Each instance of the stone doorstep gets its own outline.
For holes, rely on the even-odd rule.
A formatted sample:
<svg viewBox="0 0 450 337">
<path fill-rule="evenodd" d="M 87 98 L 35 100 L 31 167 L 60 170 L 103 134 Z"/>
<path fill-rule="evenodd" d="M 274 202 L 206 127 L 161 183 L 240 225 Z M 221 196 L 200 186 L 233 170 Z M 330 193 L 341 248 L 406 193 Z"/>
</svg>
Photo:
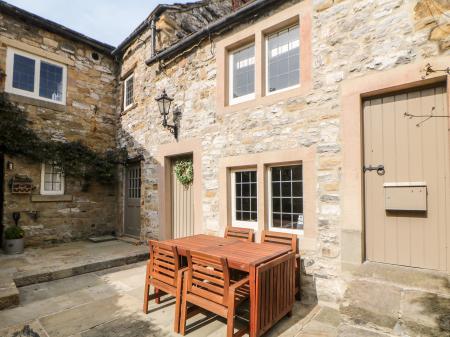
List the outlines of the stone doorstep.
<svg viewBox="0 0 450 337">
<path fill-rule="evenodd" d="M 121 257 L 107 260 L 69 266 L 62 269 L 54 270 L 44 270 L 25 272 L 20 272 L 13 274 L 0 274 L 0 310 L 10 308 L 19 305 L 19 292 L 18 287 L 56 280 L 69 277 L 97 271 L 135 263 L 149 259 L 149 253 L 138 253 L 136 254 L 131 254 Z"/>
</svg>

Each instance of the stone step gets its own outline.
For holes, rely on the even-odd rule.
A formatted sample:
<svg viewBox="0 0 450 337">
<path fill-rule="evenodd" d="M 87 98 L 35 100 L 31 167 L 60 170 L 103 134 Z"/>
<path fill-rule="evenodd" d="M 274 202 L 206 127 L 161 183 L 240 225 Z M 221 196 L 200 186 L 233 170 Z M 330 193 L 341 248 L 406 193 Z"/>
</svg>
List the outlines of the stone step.
<svg viewBox="0 0 450 337">
<path fill-rule="evenodd" d="M 19 292 L 11 276 L 7 275 L 0 275 L 0 310 L 2 310 L 11 307 L 17 306 L 19 303 Z"/>
<path fill-rule="evenodd" d="M 418 269 L 371 263 L 366 263 L 352 273 L 352 277 L 344 296 L 340 309 L 341 317 L 344 322 L 350 325 L 357 325 L 375 331 L 396 336 L 450 336 L 450 289 L 448 275 L 432 271 L 426 271 Z"/>
</svg>

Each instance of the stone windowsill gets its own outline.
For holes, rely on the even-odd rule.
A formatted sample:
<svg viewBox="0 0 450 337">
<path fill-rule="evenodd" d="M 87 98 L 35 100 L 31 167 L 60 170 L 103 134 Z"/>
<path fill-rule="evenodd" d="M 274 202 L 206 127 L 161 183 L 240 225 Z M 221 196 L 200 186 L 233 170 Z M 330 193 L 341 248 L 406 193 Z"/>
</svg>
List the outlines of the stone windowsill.
<svg viewBox="0 0 450 337">
<path fill-rule="evenodd" d="M 70 202 L 73 200 L 73 196 L 71 195 L 32 195 L 31 197 L 31 201 L 34 202 Z"/>
<path fill-rule="evenodd" d="M 136 103 L 134 103 L 126 109 L 121 112 L 121 116 L 123 116 L 129 112 L 131 110 L 132 110 L 137 107 L 138 104 Z"/>
<path fill-rule="evenodd" d="M 34 98 L 27 97 L 15 94 L 9 93 L 8 92 L 7 97 L 7 98 L 13 102 L 21 104 L 31 105 L 40 107 L 53 110 L 64 112 L 66 111 L 66 106 L 61 104 L 49 102 L 42 100 Z"/>
</svg>

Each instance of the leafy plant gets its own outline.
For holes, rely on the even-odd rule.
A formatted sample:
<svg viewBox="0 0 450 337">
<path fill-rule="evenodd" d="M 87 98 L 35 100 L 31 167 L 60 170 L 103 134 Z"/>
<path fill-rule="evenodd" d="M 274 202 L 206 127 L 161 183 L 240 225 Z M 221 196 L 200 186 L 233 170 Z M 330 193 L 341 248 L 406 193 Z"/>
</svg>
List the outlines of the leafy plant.
<svg viewBox="0 0 450 337">
<path fill-rule="evenodd" d="M 21 227 L 17 226 L 11 226 L 7 228 L 6 227 L 5 234 L 4 232 L 6 240 L 11 240 L 20 239 L 24 237 L 25 233 L 23 229 Z"/>
<path fill-rule="evenodd" d="M 88 182 L 93 178 L 97 181 L 104 184 L 108 184 L 114 181 L 116 176 L 116 168 L 117 164 L 121 164 L 126 160 L 127 154 L 125 149 L 115 150 L 109 150 L 104 153 L 98 153 L 89 148 L 80 141 L 68 142 L 42 139 L 36 132 L 29 127 L 30 122 L 27 119 L 25 112 L 16 105 L 6 99 L 5 94 L 0 94 L 0 152 L 15 156 L 21 156 L 40 163 L 54 163 L 62 168 L 65 175 L 69 177 L 81 178 Z"/>
<path fill-rule="evenodd" d="M 193 182 L 194 175 L 193 170 L 193 164 L 192 160 L 179 160 L 175 165 L 174 170 L 177 178 L 180 183 L 185 187 L 189 185 Z"/>
</svg>

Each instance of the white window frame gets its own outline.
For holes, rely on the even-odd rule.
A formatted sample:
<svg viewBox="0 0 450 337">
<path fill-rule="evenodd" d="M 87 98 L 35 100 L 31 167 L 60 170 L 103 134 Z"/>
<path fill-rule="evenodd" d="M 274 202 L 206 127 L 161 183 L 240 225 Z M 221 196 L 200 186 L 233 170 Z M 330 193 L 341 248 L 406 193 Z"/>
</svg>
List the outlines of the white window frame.
<svg viewBox="0 0 450 337">
<path fill-rule="evenodd" d="M 134 80 L 134 74 L 129 75 L 124 81 L 124 87 L 123 100 L 124 110 L 126 110 L 130 108 L 130 107 L 134 105 L 134 87 L 135 89 Z M 127 99 L 127 90 L 128 86 L 127 84 L 130 79 L 133 79 L 133 87 L 132 98 L 132 102 L 128 105 L 126 105 Z"/>
<path fill-rule="evenodd" d="M 267 180 L 268 178 L 267 185 L 267 204 L 268 214 L 267 212 L 269 228 L 270 231 L 287 233 L 299 235 L 304 235 L 305 221 L 303 223 L 303 229 L 294 229 L 274 227 L 272 220 L 272 168 L 278 167 L 295 166 L 302 166 L 302 183 L 303 181 L 303 170 L 304 168 L 303 163 L 299 162 L 300 163 L 287 163 L 267 166 Z M 303 212 L 303 216 L 305 215 L 304 208 L 304 189 L 302 192 Z"/>
<path fill-rule="evenodd" d="M 61 173 L 61 190 L 57 191 L 49 191 L 45 190 L 45 168 L 46 164 L 42 162 L 41 167 L 41 178 L 40 191 L 41 195 L 64 195 L 65 185 L 65 178 L 63 173 Z"/>
<path fill-rule="evenodd" d="M 258 224 L 258 219 L 255 221 L 248 221 L 236 220 L 236 199 L 235 172 L 244 172 L 248 171 L 255 172 L 257 179 L 256 183 L 257 189 L 257 205 L 258 207 L 259 196 L 258 189 L 259 191 L 258 180 L 258 171 L 256 167 L 253 168 L 235 169 L 230 170 L 231 180 L 231 225 L 233 227 L 239 227 L 257 230 Z M 257 219 L 259 214 L 259 209 L 257 212 Z"/>
<path fill-rule="evenodd" d="M 294 89 L 299 88 L 301 84 L 301 59 L 299 61 L 299 82 L 298 84 L 274 91 L 270 91 L 269 84 L 269 38 L 276 34 L 278 34 L 297 26 L 299 27 L 299 33 L 300 35 L 300 22 L 295 24 L 277 31 L 270 34 L 265 37 L 265 92 L 266 96 L 268 96 L 280 93 Z M 301 53 L 300 46 L 299 44 L 299 58 L 301 58 Z M 301 36 L 299 35 L 299 43 L 301 43 Z"/>
<path fill-rule="evenodd" d="M 67 66 L 63 64 L 44 58 L 20 50 L 9 47 L 7 48 L 6 71 L 5 91 L 9 93 L 15 94 L 62 105 L 66 105 L 67 83 Z M 62 68 L 62 100 L 60 101 L 50 99 L 39 95 L 40 76 L 41 62 L 43 62 L 57 66 Z M 14 57 L 14 56 L 15 54 L 35 60 L 34 87 L 34 91 L 32 92 L 15 88 L 13 86 Z"/>
<path fill-rule="evenodd" d="M 229 71 L 229 86 L 228 90 L 229 94 L 229 105 L 233 105 L 245 102 L 250 100 L 255 99 L 256 83 L 256 44 L 253 42 L 251 43 L 229 52 L 229 61 L 228 65 Z M 254 47 L 255 57 L 254 55 L 255 61 L 254 65 L 255 67 L 254 75 L 255 77 L 255 85 L 254 92 L 246 95 L 235 98 L 233 96 L 233 92 L 234 72 L 233 74 L 234 66 L 233 68 L 234 62 L 234 55 L 238 52 L 252 46 Z"/>
</svg>

